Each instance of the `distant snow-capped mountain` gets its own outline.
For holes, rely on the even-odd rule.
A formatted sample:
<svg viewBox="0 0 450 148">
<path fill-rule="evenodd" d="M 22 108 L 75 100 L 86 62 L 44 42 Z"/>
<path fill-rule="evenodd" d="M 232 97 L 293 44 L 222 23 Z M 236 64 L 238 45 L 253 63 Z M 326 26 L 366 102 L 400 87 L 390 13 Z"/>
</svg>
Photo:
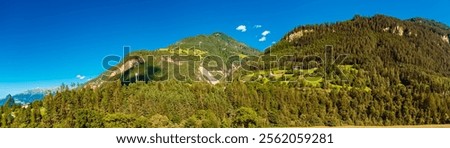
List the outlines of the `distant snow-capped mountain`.
<svg viewBox="0 0 450 148">
<path fill-rule="evenodd" d="M 44 89 L 31 89 L 33 90 L 28 90 L 22 93 L 17 94 L 12 96 L 14 100 L 15 103 L 20 104 L 28 104 L 33 102 L 34 101 L 38 100 L 42 100 L 46 94 L 52 93 L 52 90 Z M 6 98 L 1 98 L 0 101 L 0 105 L 3 105 L 7 100 L 8 96 L 4 97 Z"/>
</svg>

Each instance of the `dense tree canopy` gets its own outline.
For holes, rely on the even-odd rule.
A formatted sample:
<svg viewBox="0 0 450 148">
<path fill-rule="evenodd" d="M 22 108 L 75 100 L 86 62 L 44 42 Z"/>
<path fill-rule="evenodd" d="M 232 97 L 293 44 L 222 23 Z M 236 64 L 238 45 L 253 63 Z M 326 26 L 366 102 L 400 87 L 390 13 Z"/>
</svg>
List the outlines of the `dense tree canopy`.
<svg viewBox="0 0 450 148">
<path fill-rule="evenodd" d="M 397 86 L 397 88 L 374 88 L 371 92 L 356 88 L 327 90 L 320 88 L 306 88 L 302 89 L 275 82 L 271 82 L 264 84 L 256 82 L 247 83 L 241 82 L 234 82 L 215 86 L 202 82 L 186 83 L 182 82 L 171 81 L 165 82 L 134 83 L 124 87 L 119 83 L 109 83 L 97 90 L 87 89 L 66 90 L 46 97 L 43 101 L 37 101 L 26 107 L 16 105 L 11 107 L 1 106 L 1 127 L 8 127 L 292 127 L 315 126 L 370 125 L 405 125 L 428 124 L 450 124 L 450 98 L 448 94 L 436 93 L 428 89 L 422 91 L 417 88 L 407 88 L 403 86 Z"/>
</svg>

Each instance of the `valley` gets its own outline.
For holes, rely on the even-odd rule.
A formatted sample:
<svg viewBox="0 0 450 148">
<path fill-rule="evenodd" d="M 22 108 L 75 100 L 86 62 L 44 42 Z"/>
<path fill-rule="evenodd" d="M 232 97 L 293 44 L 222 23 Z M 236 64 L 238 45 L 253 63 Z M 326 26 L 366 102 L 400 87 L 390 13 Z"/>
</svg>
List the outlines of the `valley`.
<svg viewBox="0 0 450 148">
<path fill-rule="evenodd" d="M 188 37 L 168 46 L 154 50 L 140 50 L 130 53 L 117 64 L 84 85 L 71 90 L 66 86 L 61 86 L 56 93 L 45 95 L 42 101 L 34 101 L 26 107 L 12 103 L 7 103 L 0 108 L 0 127 L 39 127 L 62 128 L 72 127 L 83 128 L 107 128 L 122 127 L 126 128 L 169 127 L 203 128 L 296 127 L 447 127 L 450 122 L 450 45 L 447 40 L 450 33 L 449 27 L 444 24 L 421 18 L 402 20 L 389 16 L 379 15 L 364 17 L 356 15 L 353 19 L 334 23 L 306 25 L 298 26 L 288 33 L 275 44 L 261 52 L 223 33 L 218 32 L 207 35 Z"/>
</svg>

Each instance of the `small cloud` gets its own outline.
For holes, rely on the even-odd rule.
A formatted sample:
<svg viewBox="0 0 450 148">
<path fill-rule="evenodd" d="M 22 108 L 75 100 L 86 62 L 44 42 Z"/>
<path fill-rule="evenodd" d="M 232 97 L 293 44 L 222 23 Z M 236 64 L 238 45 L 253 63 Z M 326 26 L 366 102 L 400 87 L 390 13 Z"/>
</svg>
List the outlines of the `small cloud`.
<svg viewBox="0 0 450 148">
<path fill-rule="evenodd" d="M 270 31 L 266 30 L 264 32 L 263 31 L 261 35 L 264 36 L 268 36 L 266 35 L 270 34 Z"/>
<path fill-rule="evenodd" d="M 243 32 L 246 32 L 247 30 L 246 26 L 245 25 L 241 25 L 237 27 L 236 30 Z"/>
<path fill-rule="evenodd" d="M 78 75 L 75 77 L 80 80 L 82 80 L 86 78 L 86 76 Z"/>
<path fill-rule="evenodd" d="M 255 25 L 254 28 L 261 28 L 263 26 L 261 25 Z"/>
<path fill-rule="evenodd" d="M 264 36 L 260 38 L 259 41 L 260 42 L 265 42 L 266 41 L 266 37 Z"/>
<path fill-rule="evenodd" d="M 276 44 L 275 40 L 274 42 L 273 40 L 272 44 Z"/>
</svg>

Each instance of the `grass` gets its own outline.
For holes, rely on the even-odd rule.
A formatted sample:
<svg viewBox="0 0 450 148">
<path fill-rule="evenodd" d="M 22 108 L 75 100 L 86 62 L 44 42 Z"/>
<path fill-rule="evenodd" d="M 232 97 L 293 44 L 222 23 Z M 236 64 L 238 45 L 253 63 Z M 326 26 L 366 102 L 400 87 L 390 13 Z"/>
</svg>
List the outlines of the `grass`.
<svg viewBox="0 0 450 148">
<path fill-rule="evenodd" d="M 343 71 L 351 72 L 352 71 L 358 72 L 358 70 L 354 68 L 353 69 L 353 65 L 338 65 L 337 67 Z"/>
<path fill-rule="evenodd" d="M 314 68 L 310 69 L 300 69 L 300 72 L 303 74 L 310 74 L 314 73 L 317 69 L 318 68 Z"/>
<path fill-rule="evenodd" d="M 321 83 L 323 82 L 323 78 L 321 77 L 305 77 L 306 82 L 310 85 L 314 87 L 320 87 Z"/>
<path fill-rule="evenodd" d="M 273 74 L 281 74 L 281 75 L 286 73 L 287 70 L 275 70 L 274 69 Z"/>
<path fill-rule="evenodd" d="M 275 68 L 270 71 L 255 71 L 252 73 L 242 76 L 242 80 L 246 81 L 250 81 L 253 77 L 258 76 L 262 76 L 263 78 L 262 80 L 260 79 L 263 83 L 267 83 L 269 80 L 265 77 L 268 76 L 270 72 L 274 78 L 280 81 L 284 81 L 283 84 L 287 84 L 290 82 L 284 80 L 290 80 L 295 81 L 300 79 L 304 79 L 307 83 L 307 86 L 314 87 L 320 87 L 324 81 L 325 80 L 321 77 L 316 77 L 310 75 L 313 74 L 318 70 L 318 68 L 306 69 L 302 69 L 294 70 L 294 73 L 296 72 L 300 72 L 300 76 L 298 77 L 294 77 L 294 74 L 287 74 L 288 70 L 280 69 Z M 352 66 L 354 65 L 338 65 L 339 68 L 346 73 L 354 73 L 359 71 Z M 342 85 L 331 84 L 331 88 L 336 89 L 344 89 L 349 90 L 353 88 L 354 88 L 354 87 L 347 85 L 342 86 Z M 363 91 L 369 92 L 372 90 L 368 87 L 367 86 L 359 88 L 355 88 L 356 89 L 365 90 Z M 281 79 L 283 76 L 283 75 L 287 78 L 282 80 Z"/>
<path fill-rule="evenodd" d="M 239 57 L 242 59 L 248 57 L 248 56 L 243 54 L 239 54 Z"/>
<path fill-rule="evenodd" d="M 331 88 L 336 89 L 342 89 L 344 86 L 332 84 L 330 84 L 331 86 Z M 349 88 L 350 89 L 351 89 L 350 85 Z"/>
<path fill-rule="evenodd" d="M 431 124 L 429 125 L 405 125 L 387 126 L 346 126 L 328 127 L 323 126 L 317 127 L 311 127 L 314 128 L 450 128 L 450 124 Z"/>
<path fill-rule="evenodd" d="M 174 50 L 170 50 L 168 51 L 172 54 L 177 53 L 183 55 L 187 55 L 202 56 L 207 54 L 208 52 L 198 49 L 172 49 Z M 165 51 L 163 50 L 162 50 L 160 51 Z"/>
</svg>

